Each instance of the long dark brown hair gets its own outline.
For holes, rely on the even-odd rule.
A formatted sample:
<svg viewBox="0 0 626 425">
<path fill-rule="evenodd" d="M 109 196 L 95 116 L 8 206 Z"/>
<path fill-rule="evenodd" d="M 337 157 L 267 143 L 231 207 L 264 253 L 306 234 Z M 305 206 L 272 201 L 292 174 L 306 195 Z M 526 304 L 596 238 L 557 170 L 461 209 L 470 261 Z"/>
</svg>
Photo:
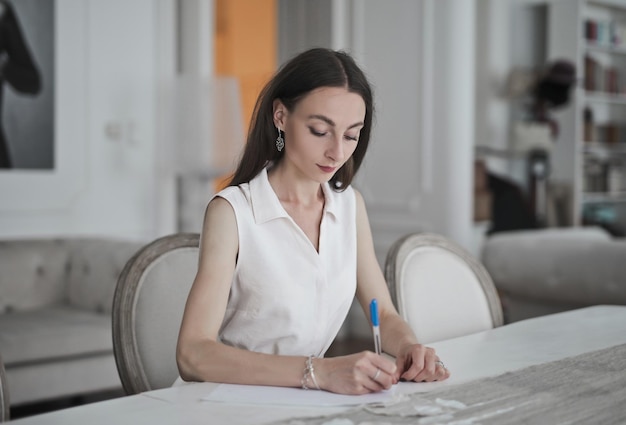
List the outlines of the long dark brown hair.
<svg viewBox="0 0 626 425">
<path fill-rule="evenodd" d="M 371 87 L 364 74 L 350 55 L 344 52 L 321 48 L 314 48 L 299 54 L 284 65 L 267 84 L 260 93 L 254 109 L 243 155 L 229 185 L 234 186 L 251 181 L 270 161 L 277 163 L 283 158 L 284 150 L 280 152 L 276 149 L 275 142 L 277 130 L 273 122 L 273 101 L 279 99 L 291 113 L 298 102 L 310 92 L 321 87 L 344 87 L 349 91 L 360 95 L 365 103 L 366 111 L 364 125 L 360 132 L 358 144 L 350 159 L 337 171 L 330 181 L 330 187 L 337 191 L 342 191 L 350 185 L 364 158 L 369 142 L 373 117 L 373 97 Z"/>
</svg>

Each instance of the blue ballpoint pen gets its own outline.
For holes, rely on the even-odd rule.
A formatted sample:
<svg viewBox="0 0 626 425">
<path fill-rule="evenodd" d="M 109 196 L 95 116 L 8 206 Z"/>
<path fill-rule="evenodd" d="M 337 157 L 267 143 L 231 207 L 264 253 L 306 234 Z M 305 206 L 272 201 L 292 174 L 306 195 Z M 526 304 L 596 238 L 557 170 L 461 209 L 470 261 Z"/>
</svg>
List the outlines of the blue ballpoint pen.
<svg viewBox="0 0 626 425">
<path fill-rule="evenodd" d="M 374 341 L 375 349 L 376 354 L 381 355 L 381 341 L 379 323 L 379 317 L 378 310 L 377 301 L 374 297 L 370 304 L 370 316 L 372 324 Z"/>
</svg>

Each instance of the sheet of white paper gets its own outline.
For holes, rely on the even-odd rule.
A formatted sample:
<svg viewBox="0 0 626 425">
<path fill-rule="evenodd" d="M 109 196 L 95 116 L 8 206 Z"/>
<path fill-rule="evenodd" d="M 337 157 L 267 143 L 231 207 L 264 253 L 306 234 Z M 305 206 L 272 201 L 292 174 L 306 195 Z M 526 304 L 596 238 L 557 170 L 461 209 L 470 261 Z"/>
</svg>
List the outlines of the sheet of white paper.
<svg viewBox="0 0 626 425">
<path fill-rule="evenodd" d="M 393 398 L 395 391 L 395 386 L 388 390 L 376 393 L 361 395 L 346 395 L 336 394 L 324 391 L 306 390 L 295 388 L 289 388 L 265 386 L 221 384 L 209 394 L 201 398 L 201 400 L 210 401 L 247 404 L 317 406 L 338 406 L 361 405 L 375 402 L 380 403 L 389 401 Z"/>
</svg>

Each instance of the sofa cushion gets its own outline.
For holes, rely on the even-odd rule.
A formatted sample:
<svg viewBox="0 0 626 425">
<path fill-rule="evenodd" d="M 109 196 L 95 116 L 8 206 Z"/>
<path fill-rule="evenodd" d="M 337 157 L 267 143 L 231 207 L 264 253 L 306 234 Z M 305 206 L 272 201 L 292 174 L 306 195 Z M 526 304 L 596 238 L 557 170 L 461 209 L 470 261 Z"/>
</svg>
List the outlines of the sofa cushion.
<svg viewBox="0 0 626 425">
<path fill-rule="evenodd" d="M 483 253 L 483 262 L 498 288 L 510 295 L 531 300 L 541 300 L 545 302 L 568 303 L 581 306 L 597 304 L 626 304 L 626 275 L 623 268 L 626 263 L 626 241 L 614 240 L 604 231 L 598 228 L 569 228 L 499 233 L 487 240 Z"/>
<path fill-rule="evenodd" d="M 71 267 L 68 284 L 68 296 L 70 304 L 76 307 L 111 314 L 113 297 L 118 278 L 127 261 L 145 244 L 125 241 L 98 239 L 77 239 L 68 241 L 71 247 Z"/>
<path fill-rule="evenodd" d="M 0 353 L 8 370 L 11 367 L 41 361 L 51 361 L 74 357 L 79 357 L 112 352 L 111 316 L 84 311 L 69 307 L 60 306 L 43 308 L 38 310 L 14 312 L 0 315 Z"/>
<path fill-rule="evenodd" d="M 34 309 L 44 306 L 62 302 L 66 297 L 67 276 L 69 255 L 66 244 L 59 240 L 12 240 L 0 242 L 0 313 L 23 310 Z"/>
</svg>

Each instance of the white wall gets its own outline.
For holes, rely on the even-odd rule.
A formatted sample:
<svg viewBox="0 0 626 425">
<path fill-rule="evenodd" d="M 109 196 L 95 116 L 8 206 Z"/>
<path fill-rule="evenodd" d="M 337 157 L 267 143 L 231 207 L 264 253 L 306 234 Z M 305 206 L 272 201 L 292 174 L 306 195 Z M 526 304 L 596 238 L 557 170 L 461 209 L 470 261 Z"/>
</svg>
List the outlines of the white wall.
<svg viewBox="0 0 626 425">
<path fill-rule="evenodd" d="M 350 49 L 371 78 L 377 97 L 377 118 L 371 148 L 356 185 L 364 192 L 369 208 L 380 263 L 392 241 L 403 234 L 424 229 L 445 234 L 471 250 L 471 169 L 474 138 L 500 144 L 508 136 L 507 107 L 503 105 L 496 86 L 516 57 L 509 56 L 510 46 L 525 38 L 510 34 L 519 28 L 532 29 L 532 8 L 541 1 L 515 0 L 504 6 L 500 0 L 397 0 L 389 3 L 372 0 L 323 0 L 313 4 L 305 0 L 280 0 L 280 55 L 282 59 L 313 44 Z M 106 234 L 114 236 L 148 239 L 176 230 L 176 195 L 171 160 L 177 143 L 167 123 L 172 114 L 168 113 L 175 63 L 175 0 L 110 0 L 57 0 L 57 69 L 56 106 L 57 169 L 53 172 L 10 171 L 0 173 L 0 237 L 76 234 Z M 534 43 L 514 46 L 516 54 L 533 59 Z M 513 27 L 502 23 L 509 13 L 524 17 Z M 107 136 L 106 128 L 120 135 Z M 474 79 L 474 57 L 478 71 Z M 478 97 L 474 107 L 474 86 Z"/>
<path fill-rule="evenodd" d="M 0 174 L 0 237 L 27 237 L 49 235 L 97 235 L 146 240 L 173 229 L 167 216 L 168 206 L 176 200 L 167 189 L 168 183 L 156 178 L 163 165 L 159 158 L 159 139 L 165 117 L 160 112 L 168 72 L 172 67 L 162 41 L 173 34 L 162 14 L 173 2 L 145 0 L 56 0 L 56 50 L 55 123 L 56 169 L 49 172 L 7 171 Z"/>
</svg>

